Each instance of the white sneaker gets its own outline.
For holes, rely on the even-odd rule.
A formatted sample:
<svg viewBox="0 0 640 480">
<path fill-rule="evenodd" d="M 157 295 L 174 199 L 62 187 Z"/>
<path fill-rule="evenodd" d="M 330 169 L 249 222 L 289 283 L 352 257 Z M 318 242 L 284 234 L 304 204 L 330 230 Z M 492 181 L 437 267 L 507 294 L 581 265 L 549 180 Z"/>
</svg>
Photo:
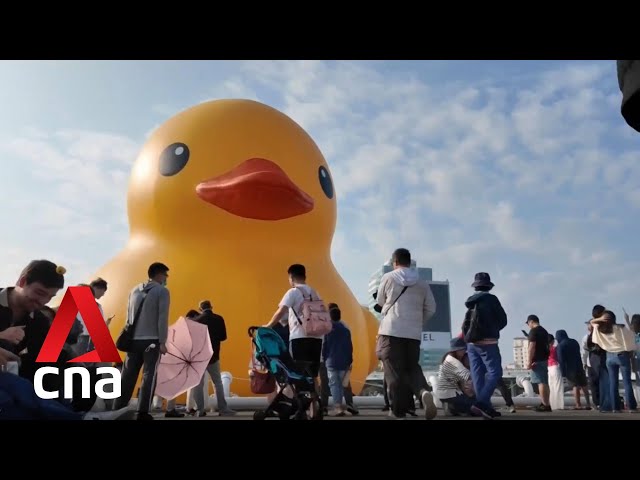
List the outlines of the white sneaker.
<svg viewBox="0 0 640 480">
<path fill-rule="evenodd" d="M 129 407 L 124 407 L 124 408 L 117 410 L 112 411 L 94 412 L 91 411 L 86 413 L 83 418 L 83 420 L 134 420 L 135 416 L 135 411 Z"/>
<path fill-rule="evenodd" d="M 406 420 L 406 416 L 396 416 L 390 409 L 387 416 L 387 418 L 388 418 L 392 420 Z"/>
<path fill-rule="evenodd" d="M 421 399 L 424 406 L 425 412 L 425 419 L 430 420 L 437 416 L 437 408 L 433 400 L 433 397 L 431 393 L 425 390 L 421 393 Z"/>
<path fill-rule="evenodd" d="M 454 415 L 451 409 L 449 402 L 442 402 L 443 404 L 443 412 L 444 416 L 451 417 L 449 416 L 454 416 Z"/>
</svg>

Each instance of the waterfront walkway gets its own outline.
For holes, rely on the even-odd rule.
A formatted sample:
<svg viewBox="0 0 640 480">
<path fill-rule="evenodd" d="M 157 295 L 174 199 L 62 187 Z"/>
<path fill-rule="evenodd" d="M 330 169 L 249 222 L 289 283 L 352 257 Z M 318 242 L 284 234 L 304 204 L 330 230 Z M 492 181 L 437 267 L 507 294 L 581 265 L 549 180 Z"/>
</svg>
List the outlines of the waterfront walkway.
<svg viewBox="0 0 640 480">
<path fill-rule="evenodd" d="M 624 411 L 620 413 L 602 413 L 592 410 L 562 410 L 546 413 L 539 413 L 526 408 L 519 408 L 516 413 L 509 413 L 501 410 L 502 415 L 498 420 L 563 420 L 640 420 L 640 413 L 631 413 Z M 253 411 L 240 411 L 235 417 L 220 417 L 215 414 L 209 414 L 205 417 L 200 418 L 187 416 L 180 418 L 165 418 L 163 412 L 153 412 L 154 419 L 172 421 L 215 420 L 224 421 L 253 420 Z M 360 410 L 360 415 L 355 416 L 335 417 L 331 416 L 325 417 L 324 421 L 365 420 L 388 420 L 386 412 L 382 412 L 379 408 L 366 408 Z M 472 421 L 483 421 L 483 418 L 457 417 L 445 417 L 440 410 L 435 420 Z M 424 417 L 420 415 L 416 417 L 408 417 L 407 421 L 424 421 Z M 270 418 L 269 421 L 280 421 L 276 418 Z"/>
</svg>

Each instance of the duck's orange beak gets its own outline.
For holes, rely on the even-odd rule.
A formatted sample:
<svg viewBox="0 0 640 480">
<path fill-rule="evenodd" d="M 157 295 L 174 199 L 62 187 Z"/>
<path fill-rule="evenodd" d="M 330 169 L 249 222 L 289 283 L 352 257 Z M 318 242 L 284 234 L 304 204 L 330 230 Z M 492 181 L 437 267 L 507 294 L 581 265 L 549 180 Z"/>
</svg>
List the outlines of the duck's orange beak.
<svg viewBox="0 0 640 480">
<path fill-rule="evenodd" d="M 281 220 L 310 212 L 314 206 L 314 200 L 291 181 L 284 171 L 276 164 L 268 160 L 260 158 L 252 158 L 240 164 L 227 173 L 200 183 L 196 188 L 197 195 L 203 200 L 233 214 L 241 217 L 262 220 Z"/>
</svg>

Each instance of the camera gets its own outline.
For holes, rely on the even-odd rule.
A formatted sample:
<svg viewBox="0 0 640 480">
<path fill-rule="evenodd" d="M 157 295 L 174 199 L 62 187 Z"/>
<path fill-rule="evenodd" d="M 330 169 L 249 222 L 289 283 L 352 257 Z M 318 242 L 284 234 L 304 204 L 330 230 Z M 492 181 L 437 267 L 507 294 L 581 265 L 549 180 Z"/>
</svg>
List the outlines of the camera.
<svg viewBox="0 0 640 480">
<path fill-rule="evenodd" d="M 378 312 L 376 313 L 381 313 L 382 309 L 382 307 L 376 303 L 373 307 L 374 311 Z M 373 297 L 375 301 L 377 298 L 377 291 L 373 293 Z"/>
</svg>

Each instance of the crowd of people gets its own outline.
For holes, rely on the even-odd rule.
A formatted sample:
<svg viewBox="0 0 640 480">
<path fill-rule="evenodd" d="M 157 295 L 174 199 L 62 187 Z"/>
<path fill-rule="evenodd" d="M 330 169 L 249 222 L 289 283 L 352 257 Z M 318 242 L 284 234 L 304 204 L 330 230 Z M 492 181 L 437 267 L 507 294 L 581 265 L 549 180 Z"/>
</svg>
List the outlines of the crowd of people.
<svg viewBox="0 0 640 480">
<path fill-rule="evenodd" d="M 419 278 L 416 270 L 411 267 L 411 253 L 402 247 L 392 253 L 393 270 L 383 276 L 376 294 L 376 310 L 382 314 L 375 349 L 384 369 L 384 393 L 389 417 L 398 419 L 416 415 L 417 406 L 424 410 L 425 419 L 433 419 L 438 414 L 433 395 L 442 403 L 444 415 L 469 415 L 493 419 L 502 415 L 492 406 L 492 397 L 497 388 L 513 413 L 516 407 L 503 379 L 502 362 L 499 345 L 500 333 L 507 324 L 507 316 L 497 296 L 491 293 L 494 286 L 488 273 L 477 273 L 472 284 L 474 292 L 464 303 L 467 309 L 460 334 L 451 340 L 450 351 L 443 357 L 436 386 L 427 382 L 419 362 L 421 333 L 437 309 L 429 284 Z M 170 299 L 167 283 L 169 268 L 160 262 L 149 265 L 147 279 L 131 290 L 126 323 L 134 325 L 133 340 L 121 365 L 122 381 L 121 397 L 102 407 L 107 411 L 95 411 L 96 398 L 77 396 L 52 400 L 39 399 L 33 391 L 34 371 L 46 364 L 35 363 L 56 312 L 46 305 L 64 286 L 65 269 L 47 260 L 34 260 L 25 267 L 14 286 L 0 289 L 0 383 L 0 418 L 40 418 L 97 419 L 132 418 L 150 421 L 159 359 L 166 352 Z M 624 311 L 625 324 L 618 324 L 614 313 L 600 305 L 595 305 L 581 345 L 561 329 L 551 336 L 535 314 L 527 316 L 529 349 L 527 369 L 540 397 L 539 413 L 564 409 L 564 383 L 573 390 L 576 409 L 591 409 L 592 404 L 602 412 L 638 411 L 632 384 L 632 373 L 640 370 L 636 350 L 640 342 L 640 315 L 630 316 Z M 358 415 L 350 382 L 354 345 L 338 304 L 327 304 L 332 326 L 325 335 L 307 335 L 300 319 L 304 302 L 322 298 L 308 282 L 305 265 L 292 264 L 287 271 L 289 285 L 266 327 L 275 329 L 287 345 L 296 368 L 312 378 L 321 400 L 308 411 L 311 419 L 321 411 L 329 415 L 329 397 L 333 400 L 335 416 Z M 227 404 L 220 375 L 221 345 L 227 338 L 224 317 L 214 312 L 211 301 L 204 300 L 184 317 L 206 325 L 214 350 L 207 371 L 215 386 L 218 414 L 235 415 Z M 93 347 L 82 318 L 79 314 L 55 365 L 61 369 L 68 368 L 67 361 L 90 351 Z M 196 404 L 187 414 L 206 416 L 204 396 L 208 390 L 204 374 L 199 384 L 190 392 Z M 108 287 L 107 280 L 99 278 L 88 284 L 98 304 Z M 63 375 L 44 377 L 45 390 L 63 390 Z M 178 419 L 186 415 L 177 410 L 175 400 L 168 399 L 165 416 Z M 135 409 L 129 405 L 141 371 L 142 377 Z M 6 364 L 19 361 L 18 375 L 6 371 Z M 85 364 L 92 372 L 92 381 L 97 382 L 96 364 Z M 624 397 L 618 394 L 618 373 L 622 375 Z M 278 393 L 277 388 L 267 396 L 271 398 Z"/>
<path fill-rule="evenodd" d="M 121 369 L 121 395 L 113 403 L 105 402 L 101 411 L 95 411 L 97 396 L 93 387 L 88 398 L 81 396 L 81 379 L 73 376 L 72 398 L 41 399 L 34 392 L 34 380 L 36 369 L 47 366 L 57 366 L 60 371 L 73 366 L 84 366 L 90 373 L 92 388 L 100 378 L 96 371 L 103 363 L 66 363 L 94 349 L 80 313 L 76 317 L 56 363 L 35 362 L 51 327 L 57 310 L 46 306 L 64 286 L 65 268 L 47 260 L 34 260 L 27 265 L 20 274 L 15 286 L 0 289 L 0 367 L 0 419 L 90 419 L 94 420 L 123 419 L 153 420 L 149 412 L 155 389 L 159 358 L 166 350 L 170 300 L 166 283 L 169 269 L 163 263 L 153 263 L 148 270 L 148 280 L 135 287 L 129 297 L 127 323 L 135 324 L 133 340 L 122 364 L 117 364 Z M 193 310 L 186 315 L 192 320 L 206 325 L 214 351 L 206 370 L 215 385 L 218 413 L 224 416 L 237 413 L 227 406 L 220 376 L 220 345 L 226 338 L 226 329 L 223 317 L 212 312 L 211 301 L 205 300 L 200 302 L 198 311 Z M 188 414 L 206 416 L 204 397 L 207 387 L 204 376 L 192 392 L 197 407 Z M 107 325 L 113 317 L 106 318 L 98 301 L 107 291 L 108 285 L 106 280 L 99 278 L 88 284 Z M 42 387 L 46 391 L 64 391 L 64 375 L 44 375 Z M 129 404 L 141 370 L 142 378 L 135 409 Z M 175 401 L 169 401 L 166 417 L 183 417 L 175 408 Z M 7 366 L 12 363 L 19 365 L 17 372 L 9 372 Z"/>
<path fill-rule="evenodd" d="M 525 319 L 530 332 L 523 331 L 528 339 L 528 355 L 526 367 L 529 371 L 531 383 L 537 388 L 540 404 L 532 410 L 539 412 L 548 412 L 565 409 L 565 383 L 573 394 L 575 410 L 592 410 L 592 403 L 598 411 L 616 413 L 624 410 L 630 413 L 638 412 L 632 381 L 632 372 L 639 379 L 638 372 L 640 361 L 640 315 L 636 314 L 631 317 L 624 311 L 625 324 L 616 323 L 616 315 L 601 305 L 595 305 L 587 322 L 587 331 L 580 344 L 577 340 L 570 338 L 565 330 L 559 329 L 553 336 L 543 327 L 537 315 L 531 314 Z M 493 344 L 487 334 L 473 334 L 474 322 L 481 324 L 480 331 L 495 318 L 469 309 L 461 334 L 451 341 L 450 351 L 443 358 L 438 377 L 437 394 L 447 415 L 472 415 L 492 419 L 502 415 L 491 404 L 491 397 L 501 380 L 502 372 L 501 362 L 495 360 L 499 354 L 480 356 L 481 364 L 470 353 L 479 345 Z M 511 395 L 499 388 L 511 412 L 516 412 Z M 484 278 L 485 287 L 489 278 L 485 274 L 477 274 L 475 284 L 477 290 Z M 619 396 L 619 374 L 623 380 L 624 396 Z M 498 325 L 507 324 L 499 308 Z"/>
</svg>

